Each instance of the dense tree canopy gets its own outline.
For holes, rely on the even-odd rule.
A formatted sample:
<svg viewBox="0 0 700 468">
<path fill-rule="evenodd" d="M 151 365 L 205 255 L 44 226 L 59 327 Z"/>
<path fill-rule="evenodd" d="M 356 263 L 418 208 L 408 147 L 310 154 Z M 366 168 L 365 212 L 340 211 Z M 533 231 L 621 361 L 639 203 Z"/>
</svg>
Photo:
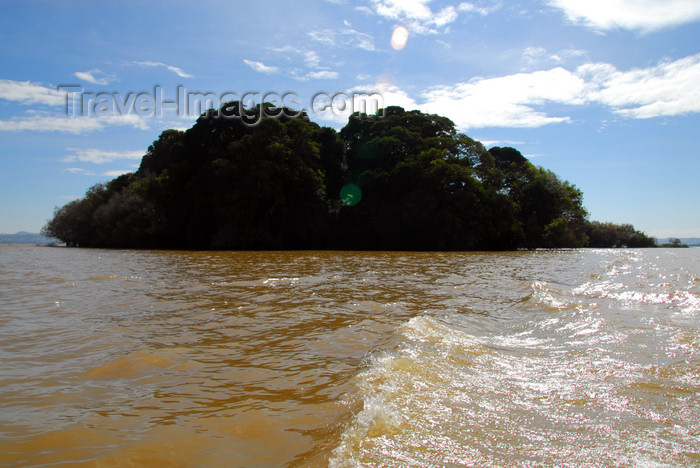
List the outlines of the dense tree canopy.
<svg viewBox="0 0 700 468">
<path fill-rule="evenodd" d="M 587 224 L 587 234 L 589 238 L 589 247 L 604 247 L 619 246 L 636 247 L 652 247 L 656 246 L 656 239 L 647 236 L 643 233 L 635 230 L 633 226 L 629 224 L 625 224 L 603 223 L 594 221 Z"/>
<path fill-rule="evenodd" d="M 546 247 L 576 247 L 621 244 L 643 245 L 649 238 L 631 228 L 588 222 L 580 190 L 549 171 L 533 165 L 514 148 L 487 148 L 457 130 L 448 118 L 390 106 L 376 115 L 354 114 L 340 132 L 312 123 L 304 113 L 265 105 L 265 117 L 258 121 L 237 103 L 226 103 L 221 109 L 206 111 L 188 131 L 165 130 L 148 149 L 138 170 L 90 188 L 84 197 L 59 208 L 42 232 L 74 246 L 210 249 L 299 249 L 322 248 L 414 250 L 483 250 Z"/>
</svg>

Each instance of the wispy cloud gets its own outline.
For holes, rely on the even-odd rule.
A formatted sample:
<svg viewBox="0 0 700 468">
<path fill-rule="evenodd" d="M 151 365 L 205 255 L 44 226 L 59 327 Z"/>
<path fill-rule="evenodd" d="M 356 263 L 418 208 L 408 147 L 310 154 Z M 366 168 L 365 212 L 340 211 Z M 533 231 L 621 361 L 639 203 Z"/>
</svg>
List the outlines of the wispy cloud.
<svg viewBox="0 0 700 468">
<path fill-rule="evenodd" d="M 127 151 L 108 151 L 91 148 L 85 149 L 68 148 L 73 154 L 70 155 L 61 160 L 64 162 L 87 162 L 95 164 L 102 164 L 112 162 L 118 160 L 140 160 L 143 156 L 143 150 Z M 73 170 L 79 171 L 82 169 L 76 168 Z"/>
<path fill-rule="evenodd" d="M 15 132 L 27 131 L 38 132 L 55 132 L 75 134 L 83 134 L 104 129 L 111 126 L 128 126 L 144 130 L 149 129 L 145 120 L 133 114 L 101 117 L 68 117 L 64 115 L 60 115 L 40 113 L 33 113 L 29 116 L 15 117 L 5 120 L 0 120 L 0 131 Z"/>
<path fill-rule="evenodd" d="M 147 68 L 154 67 L 163 67 L 179 76 L 183 78 L 191 78 L 194 76 L 186 72 L 180 68 L 175 66 L 169 65 L 165 63 L 152 61 L 135 61 L 130 64 L 136 65 Z"/>
<path fill-rule="evenodd" d="M 103 176 L 113 178 L 126 174 L 130 173 L 135 171 L 128 169 L 124 169 L 126 170 L 115 170 L 107 171 L 101 174 Z"/>
<path fill-rule="evenodd" d="M 429 0 L 371 0 L 373 12 L 379 16 L 398 22 L 406 27 L 412 32 L 420 34 L 437 33 L 436 28 L 440 28 L 456 20 L 458 16 L 457 9 L 453 6 L 447 6 L 438 11 L 434 11 L 428 6 Z"/>
<path fill-rule="evenodd" d="M 83 168 L 73 167 L 69 168 L 63 169 L 64 172 L 68 172 L 73 174 L 90 175 L 96 175 L 96 174 Z"/>
<path fill-rule="evenodd" d="M 327 67 L 323 66 L 323 60 L 316 51 L 308 49 L 289 46 L 285 46 L 280 48 L 269 48 L 269 50 L 278 54 L 282 54 L 287 62 L 296 64 L 303 63 L 307 68 L 296 67 L 284 72 L 289 76 L 300 81 L 307 81 L 311 79 L 334 79 L 340 76 L 338 72 L 329 70 Z M 269 67 L 259 62 L 248 61 L 248 65 L 257 71 L 272 73 L 280 73 L 283 71 L 278 67 Z"/>
<path fill-rule="evenodd" d="M 314 51 L 308 50 L 303 52 L 304 57 L 304 61 L 307 66 L 312 68 L 316 68 L 320 66 L 321 60 L 320 56 Z"/>
<path fill-rule="evenodd" d="M 85 118 L 71 119 L 59 116 L 45 116 L 41 117 L 28 117 L 19 118 L 15 117 L 7 120 L 0 120 L 0 131 L 13 132 L 29 131 L 36 132 L 54 132 L 77 134 L 81 134 L 97 130 L 103 128 L 103 124 L 96 119 Z"/>
<path fill-rule="evenodd" d="M 495 146 L 506 146 L 517 147 L 526 144 L 526 141 L 508 140 L 492 140 L 480 139 L 477 137 L 476 139 L 482 143 L 486 148 L 491 148 Z"/>
<path fill-rule="evenodd" d="M 26 81 L 0 80 L 0 99 L 15 102 L 26 105 L 38 104 L 42 105 L 55 106 L 65 105 L 66 101 L 66 93 L 60 91 L 56 88 L 48 87 L 38 83 Z"/>
<path fill-rule="evenodd" d="M 280 72 L 279 68 L 275 66 L 268 66 L 261 62 L 244 59 L 243 62 L 255 71 L 265 74 L 276 74 Z"/>
<path fill-rule="evenodd" d="M 468 2 L 463 2 L 457 7 L 458 11 L 470 14 L 471 13 L 475 13 L 480 15 L 485 16 L 491 13 L 496 10 L 500 9 L 500 5 L 501 4 L 497 3 L 489 7 L 478 6 L 472 3 Z"/>
<path fill-rule="evenodd" d="M 341 29 L 342 30 L 330 29 L 312 31 L 307 34 L 314 40 L 330 47 L 354 48 L 369 51 L 375 51 L 374 40 L 369 34 L 363 33 L 351 28 Z"/>
<path fill-rule="evenodd" d="M 587 56 L 587 52 L 583 50 L 570 48 L 571 49 L 563 49 L 556 52 L 551 52 L 542 47 L 527 47 L 522 54 L 522 60 L 526 68 L 537 68 L 545 66 L 550 66 L 554 64 L 560 65 L 576 59 L 580 60 Z"/>
<path fill-rule="evenodd" d="M 611 30 L 619 28 L 633 30 L 645 33 L 656 31 L 700 20 L 700 2 L 695 0 L 555 0 L 550 0 L 549 5 L 561 9 L 572 22 L 596 29 L 603 30 Z"/>
<path fill-rule="evenodd" d="M 315 71 L 308 73 L 308 77 L 312 79 L 335 79 L 339 76 L 338 72 L 333 71 L 321 70 L 319 71 Z"/>
<path fill-rule="evenodd" d="M 287 61 L 293 61 L 298 63 L 299 59 L 309 68 L 319 68 L 321 65 L 321 57 L 313 50 L 298 48 L 287 45 L 279 48 L 269 48 L 269 50 L 277 54 L 283 55 Z M 259 61 L 258 64 L 262 65 Z M 252 63 L 252 61 L 247 61 Z"/>
<path fill-rule="evenodd" d="M 101 85 L 106 85 L 111 82 L 117 79 L 112 75 L 106 74 L 98 69 L 93 69 L 83 72 L 75 72 L 74 76 L 81 80 L 92 84 Z"/>
<path fill-rule="evenodd" d="M 481 16 L 485 16 L 501 8 L 500 2 L 494 2 L 489 6 L 478 5 L 470 2 L 462 2 L 455 6 L 449 5 L 437 10 L 430 9 L 431 0 L 370 0 L 370 7 L 361 7 L 355 8 L 363 13 L 377 15 L 383 18 L 391 20 L 406 27 L 411 33 L 422 34 L 435 34 L 447 30 L 446 26 L 456 21 L 460 13 L 471 15 L 477 14 Z"/>
<path fill-rule="evenodd" d="M 133 169 L 113 170 L 103 172 L 99 174 L 93 171 L 82 168 L 74 167 L 64 169 L 64 172 L 68 172 L 73 174 L 77 174 L 85 176 L 96 176 L 98 175 L 106 177 L 114 178 L 124 174 L 130 173 L 135 171 Z M 79 197 L 66 196 L 67 199 L 71 200 L 79 198 Z"/>
</svg>

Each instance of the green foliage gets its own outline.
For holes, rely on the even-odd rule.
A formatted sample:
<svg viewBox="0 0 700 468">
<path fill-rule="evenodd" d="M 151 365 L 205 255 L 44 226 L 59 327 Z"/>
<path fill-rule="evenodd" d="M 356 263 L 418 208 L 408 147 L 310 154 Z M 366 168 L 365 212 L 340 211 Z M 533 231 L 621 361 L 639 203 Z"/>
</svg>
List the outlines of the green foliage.
<svg viewBox="0 0 700 468">
<path fill-rule="evenodd" d="M 603 223 L 601 222 L 593 221 L 588 223 L 586 228 L 590 247 L 619 247 L 623 246 L 632 247 L 656 247 L 656 240 L 652 237 L 650 237 L 639 231 L 636 231 L 632 225 L 626 224 Z"/>
<path fill-rule="evenodd" d="M 587 213 L 583 205 L 583 193 L 568 181 L 561 181 L 553 172 L 534 166 L 515 149 L 495 147 L 489 150 L 494 160 L 495 166 L 500 175 L 500 180 L 494 185 L 503 193 L 507 193 L 517 206 L 518 246 L 531 248 L 540 247 L 581 247 L 587 244 L 586 225 Z"/>
<path fill-rule="evenodd" d="M 690 247 L 686 244 L 682 243 L 682 241 L 678 238 L 669 238 L 667 243 L 662 244 L 661 247 L 670 248 L 687 248 Z"/>
<path fill-rule="evenodd" d="M 559 217 L 544 227 L 543 241 L 543 245 L 550 248 L 573 247 L 580 247 L 584 245 L 585 240 L 580 238 L 577 234 L 576 230 L 571 228 L 569 220 L 563 217 Z"/>
<path fill-rule="evenodd" d="M 235 101 L 203 114 L 188 131 L 165 130 L 148 149 L 138 170 L 89 189 L 84 198 L 58 208 L 42 232 L 74 246 L 210 249 L 309 249 L 314 248 L 440 250 L 510 249 L 518 247 L 577 247 L 602 240 L 608 233 L 599 223 L 588 223 L 580 190 L 549 171 L 533 165 L 514 148 L 493 148 L 487 151 L 482 144 L 456 131 L 454 124 L 444 117 L 389 106 L 381 117 L 355 114 L 340 132 L 313 124 L 304 113 L 263 104 L 265 118 Z M 646 239 L 634 230 L 624 238 L 628 244 Z"/>
<path fill-rule="evenodd" d="M 460 250 L 514 248 L 510 233 L 515 207 L 506 197 L 487 188 L 481 180 L 493 167 L 493 159 L 480 143 L 457 133 L 452 122 L 443 117 L 393 107 L 386 109 L 384 119 L 353 118 L 340 133 L 348 145 L 346 182 L 361 188 L 362 200 L 358 205 L 343 207 L 340 218 L 340 241 L 343 246 L 357 249 Z"/>
</svg>

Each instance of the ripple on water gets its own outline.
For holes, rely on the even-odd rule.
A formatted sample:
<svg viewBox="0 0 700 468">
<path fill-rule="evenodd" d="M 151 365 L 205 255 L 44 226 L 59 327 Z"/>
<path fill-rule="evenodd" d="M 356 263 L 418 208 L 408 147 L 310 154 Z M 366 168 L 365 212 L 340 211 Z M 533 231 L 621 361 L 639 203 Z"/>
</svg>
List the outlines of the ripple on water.
<svg viewBox="0 0 700 468">
<path fill-rule="evenodd" d="M 0 388 L 0 465 L 209 466 L 300 465 L 371 466 L 534 466 L 556 464 L 619 466 L 653 464 L 682 465 L 697 464 L 700 432 L 700 361 L 698 357 L 698 250 L 669 255 L 657 250 L 579 251 L 495 253 L 307 252 L 176 252 L 114 251 L 0 246 L 3 268 L 0 272 L 0 347 L 3 384 Z"/>
</svg>

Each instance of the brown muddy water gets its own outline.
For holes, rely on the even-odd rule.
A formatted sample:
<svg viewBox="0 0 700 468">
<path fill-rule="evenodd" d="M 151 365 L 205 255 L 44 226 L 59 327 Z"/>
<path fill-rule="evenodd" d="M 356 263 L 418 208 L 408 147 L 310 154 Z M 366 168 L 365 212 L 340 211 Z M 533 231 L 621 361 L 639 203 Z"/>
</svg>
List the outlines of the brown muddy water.
<svg viewBox="0 0 700 468">
<path fill-rule="evenodd" d="M 0 245 L 0 466 L 179 467 L 302 466 L 666 466 L 700 465 L 700 249 L 587 250 L 502 253 L 228 252 L 119 251 Z"/>
</svg>

